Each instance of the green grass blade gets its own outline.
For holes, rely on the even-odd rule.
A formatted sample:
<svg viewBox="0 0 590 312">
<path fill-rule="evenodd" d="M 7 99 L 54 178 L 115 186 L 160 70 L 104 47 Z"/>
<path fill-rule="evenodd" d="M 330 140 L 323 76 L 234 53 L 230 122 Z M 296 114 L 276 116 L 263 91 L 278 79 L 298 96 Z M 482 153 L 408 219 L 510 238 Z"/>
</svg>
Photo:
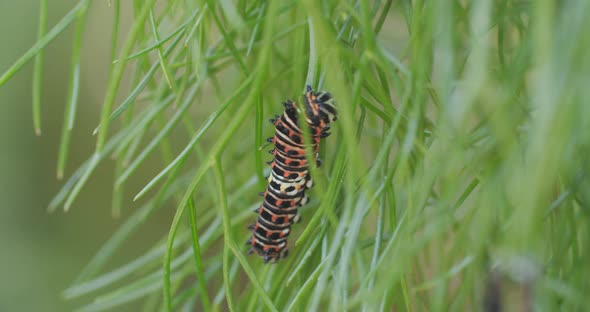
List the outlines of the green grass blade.
<svg viewBox="0 0 590 312">
<path fill-rule="evenodd" d="M 73 285 L 66 289 L 63 294 L 65 299 L 72 299 L 99 290 L 124 278 L 129 276 L 161 258 L 165 251 L 165 246 L 162 245 L 157 248 L 150 251 L 113 271 L 109 272 L 98 277 L 90 280 Z M 175 247 L 177 247 L 183 243 L 187 239 L 186 235 L 183 239 L 179 239 L 177 242 Z"/>
<path fill-rule="evenodd" d="M 99 131 L 97 141 L 95 153 L 91 158 L 86 170 L 73 188 L 64 205 L 64 210 L 68 211 L 76 198 L 103 156 L 102 153 L 104 149 L 108 130 L 110 122 L 109 117 L 110 113 L 123 73 L 125 67 L 125 63 L 118 63 L 113 70 L 110 80 L 110 84 L 107 90 L 107 94 L 103 106 L 101 114 L 101 127 Z M 135 42 L 135 39 L 152 5 L 155 0 L 148 0 L 143 6 L 138 18 L 130 32 L 127 42 L 122 53 L 124 59 L 128 54 Z"/>
<path fill-rule="evenodd" d="M 84 172 L 79 179 L 75 184 L 68 196 L 64 204 L 64 211 L 67 212 L 69 211 L 72 205 L 73 201 L 74 201 L 84 185 L 87 181 L 94 170 L 98 165 L 103 156 L 98 153 L 94 153 L 90 158 Z"/>
<path fill-rule="evenodd" d="M 318 265 L 310 276 L 299 290 L 292 301 L 291 301 L 285 311 L 293 311 L 294 307 L 299 307 L 304 305 L 303 301 L 305 297 L 303 297 L 313 289 L 312 287 L 317 280 L 324 266 L 326 259 Z"/>
<path fill-rule="evenodd" d="M 157 292 L 162 286 L 161 272 L 158 271 L 148 275 L 141 279 L 105 295 L 96 298 L 92 304 L 83 307 L 78 311 L 103 311 L 143 297 L 151 293 Z M 191 255 L 191 250 L 187 250 L 174 261 L 173 267 L 177 267 L 188 260 Z M 172 275 L 171 279 L 175 281 L 180 280 L 187 273 L 183 272 L 177 272 Z"/>
<path fill-rule="evenodd" d="M 115 120 L 118 116 L 126 110 L 135 100 L 138 96 L 145 88 L 152 78 L 156 71 L 159 65 L 159 59 L 150 68 L 143 78 L 133 90 L 130 94 L 123 102 L 123 103 L 114 110 L 109 117 L 111 121 Z M 167 57 L 174 49 L 178 43 L 181 39 L 184 33 L 184 29 L 182 29 L 177 35 L 176 39 L 169 46 L 163 54 Z M 95 134 L 98 133 L 99 125 L 94 131 Z"/>
<path fill-rule="evenodd" d="M 57 175 L 58 179 L 62 179 L 66 166 L 67 156 L 71 133 L 74 125 L 77 108 L 79 92 L 80 74 L 80 51 L 82 44 L 82 38 L 86 22 L 86 18 L 88 7 L 86 4 L 78 13 L 78 18 L 76 24 L 73 46 L 72 53 L 72 61 L 68 95 L 68 99 L 64 113 L 64 120 L 62 130 L 61 141 L 59 149 L 57 169 Z"/>
<path fill-rule="evenodd" d="M 220 0 L 219 3 L 226 17 L 230 24 L 232 24 L 233 28 L 239 31 L 243 29 L 245 29 L 245 24 L 243 19 L 238 12 L 238 11 L 233 1 L 227 0 Z"/>
<path fill-rule="evenodd" d="M 35 57 L 35 63 L 33 73 L 33 106 L 32 110 L 33 114 L 33 122 L 35 133 L 37 136 L 41 135 L 41 107 L 43 70 L 44 56 L 43 50 L 40 50 Z M 37 40 L 39 41 L 45 35 L 47 20 L 47 0 L 40 0 L 39 10 L 38 31 L 38 35 Z"/>
<path fill-rule="evenodd" d="M 188 207 L 190 214 L 191 235 L 193 244 L 193 254 L 195 262 L 196 273 L 199 285 L 201 298 L 204 311 L 210 311 L 210 303 L 209 296 L 206 285 L 205 276 L 203 271 L 202 260 L 201 247 L 200 247 L 198 230 L 196 220 L 196 209 L 194 203 L 192 196 L 189 201 L 189 207 Z"/>
<path fill-rule="evenodd" d="M 162 45 L 169 41 L 171 39 L 177 37 L 182 37 L 185 32 L 186 34 L 186 28 L 199 12 L 197 8 L 193 14 L 186 22 L 182 24 L 178 27 L 169 35 L 162 39 L 158 39 L 154 44 L 143 49 L 128 56 L 127 61 L 137 58 L 146 54 L 156 49 L 160 50 Z M 170 53 L 166 51 L 172 51 L 168 47 L 164 53 L 164 59 Z M 177 44 L 171 44 L 175 46 Z M 197 21 L 197 27 L 198 25 L 198 20 Z M 202 15 L 202 9 L 201 12 Z"/>
<path fill-rule="evenodd" d="M 246 77 L 250 74 L 241 56 L 237 50 L 235 46 L 234 41 L 227 31 L 225 29 L 223 24 L 218 15 L 213 9 L 211 9 L 210 12 L 214 19 L 218 28 L 222 34 L 225 43 L 229 48 L 233 56 L 238 63 L 241 70 Z M 210 8 L 215 8 L 215 4 L 211 0 L 207 0 Z"/>
<path fill-rule="evenodd" d="M 224 248 L 232 251 L 242 266 L 244 270 L 250 279 L 254 288 L 265 304 L 268 309 L 272 311 L 277 311 L 277 310 L 272 301 L 268 296 L 255 274 L 245 259 L 243 251 L 236 246 L 231 230 L 230 217 L 226 200 L 225 201 L 226 195 L 223 171 L 218 160 L 214 163 L 214 170 L 216 178 L 218 191 L 220 198 L 222 201 L 219 206 L 220 208 L 223 222 L 224 234 Z M 224 266 L 225 275 L 224 278 L 226 290 L 226 297 L 231 311 L 233 308 L 233 302 L 231 298 L 231 290 L 226 266 Z M 227 251 L 223 257 L 227 259 L 223 262 L 227 262 L 229 256 Z"/>
<path fill-rule="evenodd" d="M 114 0 L 114 3 L 112 4 L 114 8 L 113 17 L 113 22 L 111 40 L 111 48 L 110 57 L 111 61 L 116 59 L 116 55 L 118 43 L 118 39 L 120 22 L 120 0 Z M 113 67 L 111 64 L 110 71 L 111 73 L 113 68 Z"/>
<path fill-rule="evenodd" d="M 166 244 L 166 252 L 163 261 L 163 287 L 164 304 L 168 311 L 172 311 L 171 271 L 172 253 L 174 244 L 182 216 L 189 200 L 192 196 L 193 191 L 201 181 L 203 177 L 210 167 L 210 164 L 203 164 L 194 176 L 181 202 L 181 206 L 177 210 L 172 221 Z"/>
<path fill-rule="evenodd" d="M 195 32 L 201 23 L 206 12 L 207 12 L 208 6 L 205 2 L 199 14 L 187 35 L 187 36 L 184 42 L 184 45 L 187 46 L 189 45 L 189 41 L 193 38 Z"/>
<path fill-rule="evenodd" d="M 197 92 L 201 86 L 203 80 L 198 80 L 187 95 L 182 104 L 176 111 L 162 130 L 160 130 L 154 139 L 152 139 L 148 145 L 136 158 L 121 175 L 116 181 L 116 185 L 122 185 L 129 177 L 132 173 L 136 171 L 139 166 L 145 159 L 159 144 L 164 138 L 180 120 L 192 104 Z"/>
<path fill-rule="evenodd" d="M 225 110 L 232 103 L 236 100 L 237 96 L 243 92 L 251 83 L 254 78 L 250 77 L 236 90 L 234 94 L 227 99 L 221 106 L 219 110 L 210 115 L 180 154 L 163 170 L 155 177 L 134 197 L 134 201 L 140 198 L 148 191 L 170 171 L 186 158 L 209 128 Z"/>
<path fill-rule="evenodd" d="M 162 71 L 170 88 L 173 88 L 172 79 L 169 71 L 166 62 L 161 45 L 157 45 L 156 49 L 158 53 L 159 62 L 162 69 Z M 149 13 L 150 22 L 152 29 L 153 34 L 156 42 L 160 42 L 160 38 L 154 15 L 153 9 L 151 9 Z"/>
<path fill-rule="evenodd" d="M 185 179 L 176 179 L 180 170 L 175 170 L 160 190 L 153 199 L 145 204 L 132 214 L 113 234 L 109 239 L 96 253 L 75 280 L 77 284 L 94 276 L 103 268 L 106 263 L 137 229 L 140 225 L 144 223 L 151 214 L 158 208 L 160 204 L 173 195 L 186 183 Z"/>
<path fill-rule="evenodd" d="M 135 43 L 136 39 L 143 27 L 146 19 L 155 1 L 156 0 L 146 0 L 134 22 L 133 26 L 130 31 L 126 42 L 121 52 L 120 58 L 123 61 L 116 63 L 109 78 L 109 83 L 102 109 L 100 121 L 100 126 L 96 146 L 96 152 L 101 152 L 105 144 L 110 123 L 110 115 L 115 99 L 127 62 L 125 61 Z M 90 167 L 89 170 L 94 168 Z"/>
<path fill-rule="evenodd" d="M 467 256 L 454 266 L 447 272 L 445 272 L 439 276 L 435 277 L 431 280 L 425 282 L 421 284 L 417 285 L 412 288 L 412 291 L 416 292 L 425 290 L 429 289 L 433 287 L 442 280 L 447 280 L 460 273 L 464 269 L 471 264 L 474 260 L 474 256 Z"/>
<path fill-rule="evenodd" d="M 51 30 L 46 33 L 10 67 L 0 76 L 0 87 L 3 85 L 28 62 L 60 34 L 77 18 L 78 12 L 84 8 L 88 4 L 90 0 L 80 0 L 78 4 L 67 13 Z"/>
</svg>

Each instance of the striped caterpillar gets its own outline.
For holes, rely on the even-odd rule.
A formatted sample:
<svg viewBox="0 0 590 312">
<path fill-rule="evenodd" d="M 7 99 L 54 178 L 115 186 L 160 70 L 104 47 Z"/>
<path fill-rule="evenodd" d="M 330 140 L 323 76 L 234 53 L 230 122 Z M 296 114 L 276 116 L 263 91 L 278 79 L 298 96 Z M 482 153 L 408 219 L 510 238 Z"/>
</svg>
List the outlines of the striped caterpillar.
<svg viewBox="0 0 590 312">
<path fill-rule="evenodd" d="M 268 163 L 271 167 L 266 190 L 260 194 L 264 199 L 261 205 L 256 211 L 259 215 L 257 221 L 248 228 L 252 230 L 252 236 L 247 242 L 250 247 L 247 254 L 256 253 L 263 258 L 265 263 L 274 262 L 288 255 L 287 241 L 290 231 L 291 224 L 299 222 L 300 218 L 297 209 L 308 202 L 308 198 L 305 194 L 305 190 L 312 187 L 313 183 L 308 170 L 309 165 L 305 155 L 305 141 L 303 132 L 300 126 L 299 117 L 304 117 L 312 137 L 312 148 L 314 161 L 319 168 L 321 162 L 318 156 L 320 139 L 329 136 L 330 123 L 337 119 L 337 112 L 333 105 L 332 96 L 326 92 L 314 92 L 308 85 L 304 97 L 304 111 L 294 102 L 289 100 L 283 103 L 285 109 L 283 114 L 270 120 L 275 127 L 274 136 L 266 140 L 274 145 L 274 149 L 268 151 L 275 157 Z"/>
</svg>

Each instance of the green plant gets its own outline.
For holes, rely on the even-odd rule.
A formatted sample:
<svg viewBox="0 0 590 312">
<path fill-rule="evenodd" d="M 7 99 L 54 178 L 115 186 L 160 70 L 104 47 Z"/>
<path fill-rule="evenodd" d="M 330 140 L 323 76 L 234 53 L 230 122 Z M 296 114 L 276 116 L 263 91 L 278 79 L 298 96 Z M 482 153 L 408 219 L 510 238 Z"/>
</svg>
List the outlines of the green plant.
<svg viewBox="0 0 590 312">
<path fill-rule="evenodd" d="M 133 1 L 133 22 L 122 47 L 118 49 L 120 0 L 113 0 L 113 64 L 99 123 L 95 153 L 68 179 L 49 207 L 69 209 L 90 176 L 107 156 L 117 156 L 112 209 L 118 216 L 128 200 L 122 193 L 129 178 L 143 167 L 148 156 L 159 153 L 162 170 L 133 197 L 144 205 L 129 216 L 65 293 L 64 297 L 95 296 L 82 311 L 106 310 L 139 299 L 145 309 L 264 310 L 461 310 L 516 305 L 544 310 L 579 310 L 588 305 L 589 275 L 588 159 L 590 107 L 587 103 L 590 75 L 588 1 L 453 1 L 201 1 Z M 301 93 L 307 83 L 333 92 L 340 114 L 332 135 L 321 151 L 325 166 L 311 169 L 316 182 L 310 205 L 302 211 L 303 223 L 294 227 L 290 256 L 276 265 L 263 265 L 257 257 L 245 257 L 246 226 L 256 218 L 251 212 L 260 202 L 256 194 L 265 186 L 262 145 L 271 128 L 265 120 L 281 110 L 280 102 Z M 85 19 L 91 0 L 82 0 L 47 33 L 42 25 L 38 42 L 0 77 L 0 86 L 32 58 L 40 65 L 43 48 L 75 21 L 70 89 L 57 174 L 62 175 L 66 167 L 69 137 L 76 113 L 80 55 Z M 167 202 L 177 207 L 168 232 L 144 254 L 110 273 L 102 270 L 144 220 Z M 187 134 L 181 152 L 174 149 L 170 133 L 178 127 Z M 40 131 L 39 87 L 35 87 L 34 126 Z M 127 92 L 119 88 L 125 71 L 133 77 L 132 89 Z M 40 26 L 45 23 L 46 0 L 41 0 Z M 41 65 L 35 66 L 35 82 L 42 74 Z M 116 102 L 117 93 L 126 95 L 122 103 Z"/>
</svg>

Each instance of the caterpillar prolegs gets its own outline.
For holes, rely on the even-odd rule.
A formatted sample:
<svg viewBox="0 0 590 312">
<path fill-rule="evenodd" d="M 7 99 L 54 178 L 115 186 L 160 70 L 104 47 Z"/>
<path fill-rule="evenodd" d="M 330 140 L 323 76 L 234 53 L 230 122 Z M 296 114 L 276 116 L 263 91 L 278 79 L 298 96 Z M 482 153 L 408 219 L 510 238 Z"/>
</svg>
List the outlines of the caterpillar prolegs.
<svg viewBox="0 0 590 312">
<path fill-rule="evenodd" d="M 273 156 L 273 160 L 267 163 L 271 166 L 271 172 L 268 178 L 268 183 L 265 191 L 260 193 L 264 198 L 260 207 L 256 210 L 258 217 L 257 222 L 249 227 L 252 231 L 252 236 L 246 243 L 251 246 L 247 253 L 256 253 L 264 258 L 264 262 L 274 262 L 288 255 L 287 241 L 290 231 L 291 224 L 299 222 L 300 218 L 297 209 L 309 202 L 305 192 L 313 184 L 309 171 L 309 165 L 305 155 L 305 138 L 301 126 L 300 117 L 305 118 L 305 123 L 309 128 L 312 139 L 311 147 L 316 165 L 320 166 L 321 162 L 318 156 L 320 140 L 329 135 L 330 123 L 337 119 L 337 112 L 333 105 L 332 96 L 326 92 L 315 92 L 308 85 L 303 100 L 303 108 L 289 100 L 283 103 L 285 109 L 282 115 L 277 115 L 269 121 L 275 126 L 275 135 L 267 140 L 275 146 L 270 152 Z"/>
</svg>

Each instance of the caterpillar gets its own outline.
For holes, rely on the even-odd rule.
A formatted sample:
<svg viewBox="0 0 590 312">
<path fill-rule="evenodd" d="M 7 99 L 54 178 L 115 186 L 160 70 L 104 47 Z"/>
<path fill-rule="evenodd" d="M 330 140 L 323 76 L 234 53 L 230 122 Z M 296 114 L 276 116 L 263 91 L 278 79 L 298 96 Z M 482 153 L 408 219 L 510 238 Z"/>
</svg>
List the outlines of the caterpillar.
<svg viewBox="0 0 590 312">
<path fill-rule="evenodd" d="M 312 187 L 313 183 L 308 169 L 309 165 L 305 155 L 305 141 L 299 118 L 303 116 L 312 136 L 312 149 L 315 163 L 318 167 L 322 164 L 318 154 L 320 139 L 329 136 L 330 123 L 337 119 L 337 112 L 333 105 L 332 96 L 326 92 L 314 92 L 311 86 L 307 86 L 303 101 L 303 113 L 297 104 L 289 100 L 283 103 L 285 109 L 282 115 L 277 115 L 269 121 L 275 126 L 275 134 L 266 140 L 275 146 L 269 151 L 273 156 L 273 160 L 268 163 L 271 169 L 266 190 L 259 195 L 263 196 L 263 203 L 254 211 L 258 213 L 257 222 L 248 227 L 253 232 L 247 243 L 250 247 L 247 254 L 256 253 L 263 258 L 265 263 L 278 261 L 288 255 L 287 241 L 292 223 L 298 223 L 301 219 L 297 209 L 308 202 L 308 198 L 305 194 L 306 190 Z"/>
</svg>

